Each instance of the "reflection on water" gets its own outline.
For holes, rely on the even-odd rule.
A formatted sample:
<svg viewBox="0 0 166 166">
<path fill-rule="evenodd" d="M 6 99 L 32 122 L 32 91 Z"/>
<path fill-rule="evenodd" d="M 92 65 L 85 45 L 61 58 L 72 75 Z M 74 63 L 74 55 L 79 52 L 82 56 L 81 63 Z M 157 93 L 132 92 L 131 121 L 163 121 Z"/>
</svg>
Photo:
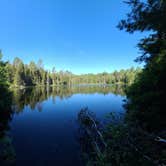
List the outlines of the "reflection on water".
<svg viewBox="0 0 166 166">
<path fill-rule="evenodd" d="M 72 87 L 38 87 L 28 88 L 20 90 L 17 89 L 13 90 L 13 109 L 15 112 L 11 124 L 10 122 L 11 130 L 10 130 L 12 137 L 13 141 L 13 145 L 16 153 L 16 165 L 19 166 L 50 166 L 54 165 L 61 166 L 82 166 L 84 165 L 80 157 L 81 156 L 80 147 L 79 143 L 76 138 L 78 133 L 78 128 L 77 115 L 81 108 L 87 107 L 96 114 L 96 117 L 100 119 L 104 119 L 107 113 L 112 112 L 123 112 L 124 110 L 122 106 L 123 99 L 125 98 L 123 88 L 119 86 L 76 86 Z"/>
<path fill-rule="evenodd" d="M 56 97 L 60 97 L 60 99 L 70 98 L 73 94 L 94 94 L 96 93 L 106 95 L 110 93 L 117 95 L 125 96 L 124 89 L 126 87 L 122 86 L 115 85 L 113 86 L 106 86 L 102 85 L 100 86 L 95 85 L 97 86 L 92 85 L 94 86 L 77 86 L 67 87 L 69 86 L 61 87 L 37 87 L 22 89 L 14 89 L 13 92 L 13 106 L 15 110 L 15 112 L 19 113 L 19 112 L 23 111 L 24 106 L 29 105 L 31 109 L 35 109 L 37 105 L 37 107 L 39 112 L 43 111 L 42 110 L 40 103 L 41 102 L 48 99 L 51 96 L 54 103 L 56 102 Z"/>
<path fill-rule="evenodd" d="M 9 123 L 12 119 L 13 112 L 12 111 L 10 108 L 4 108 L 0 110 L 0 165 L 10 165 L 14 164 L 15 160 L 15 151 L 12 144 L 12 139 L 10 135 L 9 133 L 8 135 L 8 132 L 10 129 Z"/>
</svg>

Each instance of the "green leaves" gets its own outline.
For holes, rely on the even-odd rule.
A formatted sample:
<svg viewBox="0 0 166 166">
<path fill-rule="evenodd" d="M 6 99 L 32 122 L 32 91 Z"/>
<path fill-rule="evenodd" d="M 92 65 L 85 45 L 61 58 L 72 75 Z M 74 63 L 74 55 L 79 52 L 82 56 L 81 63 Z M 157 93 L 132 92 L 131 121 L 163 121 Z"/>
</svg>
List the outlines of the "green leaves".
<svg viewBox="0 0 166 166">
<path fill-rule="evenodd" d="M 166 38 L 166 1 L 160 0 L 148 0 L 144 1 L 136 0 L 131 0 L 127 1 L 127 4 L 131 6 L 131 12 L 127 14 L 127 16 L 126 20 L 121 20 L 119 24 L 118 23 L 118 28 L 121 30 L 125 30 L 130 33 L 135 33 L 133 32 L 138 31 L 142 32 L 144 31 L 148 31 L 152 34 L 146 38 L 142 39 L 138 45 L 139 49 L 143 51 L 143 55 L 139 58 L 137 58 L 137 61 L 143 61 L 148 62 L 153 57 L 160 52 L 162 48 L 166 48 L 165 42 Z M 150 56 L 150 57 L 147 56 L 151 55 Z"/>
<path fill-rule="evenodd" d="M 140 40 L 138 46 L 142 53 L 142 55 L 135 60 L 139 62 L 145 61 L 145 66 L 141 74 L 138 75 L 134 82 L 127 90 L 127 96 L 129 100 L 127 106 L 129 110 L 127 119 L 129 119 L 134 123 L 139 122 L 139 126 L 146 128 L 146 130 L 161 130 L 165 129 L 166 125 L 165 118 L 165 114 L 163 108 L 161 108 L 165 106 L 164 102 L 164 98 L 166 98 L 166 87 L 165 89 L 166 81 L 166 75 L 163 73 L 166 73 L 166 11 L 166 1 L 158 0 L 148 0 L 144 1 L 136 0 L 130 0 L 126 3 L 131 6 L 131 12 L 127 15 L 127 19 L 120 22 L 118 26 L 121 29 L 125 29 L 127 32 L 132 33 L 136 31 L 148 31 L 152 34 Z"/>
</svg>

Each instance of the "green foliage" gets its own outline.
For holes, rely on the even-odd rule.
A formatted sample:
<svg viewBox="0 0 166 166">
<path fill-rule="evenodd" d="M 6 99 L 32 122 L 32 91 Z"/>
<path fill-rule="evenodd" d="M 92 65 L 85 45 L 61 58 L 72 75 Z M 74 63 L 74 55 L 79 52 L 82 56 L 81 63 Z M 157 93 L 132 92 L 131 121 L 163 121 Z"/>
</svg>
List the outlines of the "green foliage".
<svg viewBox="0 0 166 166">
<path fill-rule="evenodd" d="M 6 63 L 5 63 L 1 60 L 2 56 L 1 50 L 0 52 L 0 84 L 1 86 L 5 86 L 7 83 L 7 79 L 6 70 L 5 65 L 6 67 Z"/>
<path fill-rule="evenodd" d="M 147 31 L 147 30 L 151 32 L 148 37 L 142 39 L 138 45 L 143 54 L 137 58 L 137 61 L 145 61 L 145 66 L 141 73 L 137 78 L 133 84 L 128 88 L 127 93 L 128 101 L 127 106 L 128 110 L 128 115 L 127 119 L 131 122 L 137 123 L 142 127 L 147 130 L 154 131 L 158 132 L 164 130 L 166 126 L 166 117 L 163 109 L 165 106 L 164 101 L 166 97 L 166 87 L 165 89 L 166 81 L 166 20 L 166 1 L 162 0 L 148 0 L 144 1 L 136 0 L 131 0 L 127 2 L 131 7 L 131 12 L 127 15 L 127 19 L 120 22 L 119 27 L 121 29 L 125 29 L 127 32 L 132 33 L 136 31 Z"/>
<path fill-rule="evenodd" d="M 153 60 L 143 71 L 133 85 L 127 90 L 127 94 L 130 99 L 127 105 L 129 115 L 128 118 L 129 119 L 135 123 L 137 121 L 144 129 L 151 130 L 155 130 L 159 131 L 164 130 L 166 125 L 164 107 L 165 106 L 166 90 L 165 86 L 166 84 L 166 54 L 164 53 L 153 59 Z"/>
<path fill-rule="evenodd" d="M 165 144 L 155 142 L 155 134 L 165 138 L 166 118 L 164 110 L 165 106 L 166 90 L 166 23 L 166 0 L 129 0 L 126 2 L 131 8 L 131 12 L 127 14 L 127 19 L 120 22 L 118 26 L 121 30 L 124 29 L 129 33 L 133 33 L 136 31 L 149 31 L 151 34 L 147 37 L 142 39 L 138 44 L 139 49 L 142 51 L 142 55 L 135 60 L 140 62 L 144 61 L 145 63 L 144 69 L 139 73 L 133 83 L 126 90 L 128 100 L 126 104 L 127 111 L 126 120 L 126 124 L 113 125 L 111 124 L 104 131 L 108 146 L 103 154 L 102 158 L 98 159 L 96 165 L 102 166 L 112 165 L 117 166 L 121 165 L 124 166 L 143 165 L 147 166 L 156 165 L 165 165 L 166 157 L 165 150 Z M 117 82 L 120 79 L 116 72 L 113 72 Z"/>
<path fill-rule="evenodd" d="M 102 72 L 104 73 L 94 74 L 88 74 L 76 75 L 68 71 L 61 71 L 57 72 L 54 66 L 51 72 L 49 71 L 45 71 L 43 63 L 40 59 L 36 65 L 32 60 L 29 64 L 24 64 L 21 59 L 17 58 L 15 58 L 12 64 L 8 63 L 7 62 L 6 67 L 7 72 L 5 75 L 7 78 L 8 84 L 9 82 L 11 86 L 17 87 L 30 86 L 36 85 L 37 86 L 50 85 L 54 86 L 65 85 L 71 86 L 69 85 L 84 84 L 123 84 L 130 85 L 134 80 L 137 74 L 141 72 L 141 69 L 139 68 L 134 69 L 133 67 L 129 69 L 125 70 L 116 71 L 112 73 Z"/>
<path fill-rule="evenodd" d="M 130 125 L 124 124 L 120 123 L 122 124 L 109 124 L 105 130 L 104 128 L 104 139 L 105 139 L 107 143 L 107 147 L 104 152 L 101 158 L 96 160 L 96 166 L 108 166 L 106 165 L 113 166 L 140 166 L 138 165 L 145 166 L 154 166 L 165 162 L 165 157 L 166 157 L 165 153 L 164 146 L 163 144 L 160 144 L 154 141 L 154 137 L 146 133 L 141 129 L 139 128 L 131 127 Z"/>
<path fill-rule="evenodd" d="M 1 60 L 2 56 L 1 51 L 0 52 L 0 165 L 9 164 L 13 163 L 15 160 L 15 153 L 11 143 L 10 137 L 7 136 L 6 133 L 9 128 L 9 122 L 12 118 L 11 101 L 11 94 L 8 89 L 8 78 L 7 67 L 8 63 L 6 63 Z"/>
<path fill-rule="evenodd" d="M 144 61 L 148 62 L 156 56 L 161 52 L 163 48 L 166 48 L 166 40 L 165 42 L 166 36 L 166 1 L 164 0 L 147 0 L 143 1 L 139 0 L 129 0 L 126 2 L 131 8 L 131 12 L 127 14 L 127 19 L 120 22 L 118 26 L 121 29 L 125 29 L 127 32 L 132 33 L 136 31 L 149 31 L 153 33 L 149 35 L 149 36 L 141 40 L 139 44 L 138 45 L 140 49 L 143 53 L 144 54 L 137 59 L 139 61 Z"/>
<path fill-rule="evenodd" d="M 1 59 L 2 55 L 0 51 L 0 109 L 3 110 L 5 108 L 9 108 L 9 107 L 11 103 L 11 95 L 8 89 L 7 73 L 6 68 L 6 64 L 8 63 L 3 62 Z"/>
<path fill-rule="evenodd" d="M 143 130 L 138 126 L 136 124 L 132 126 L 128 123 L 125 123 L 124 118 L 121 114 L 110 113 L 109 118 L 110 122 L 107 126 L 99 127 L 103 140 L 106 145 L 102 149 L 102 144 L 98 144 L 101 150 L 100 156 L 98 155 L 92 145 L 94 140 L 97 142 L 98 139 L 92 138 L 86 133 L 86 129 L 91 126 L 91 120 L 89 121 L 88 117 L 81 111 L 87 111 L 82 109 L 78 115 L 79 122 L 81 122 L 81 126 L 83 130 L 80 135 L 81 135 L 80 142 L 83 155 L 83 158 L 87 165 L 98 166 L 120 166 L 118 165 L 125 166 L 147 166 L 164 165 L 166 157 L 165 148 L 164 150 L 165 144 L 160 142 L 156 141 L 156 137 L 155 133 L 149 133 Z M 157 136 L 164 137 L 164 133 Z M 92 113 L 92 118 L 96 116 Z M 98 120 L 96 124 L 100 124 Z M 95 120 L 95 118 L 92 119 Z"/>
<path fill-rule="evenodd" d="M 130 85 L 134 80 L 137 75 L 137 74 L 141 72 L 141 69 L 139 68 L 134 69 L 133 66 L 132 68 L 125 70 L 115 71 L 112 73 L 105 73 L 107 72 L 96 74 L 91 74 L 77 75 L 73 78 L 72 82 L 75 84 L 123 84 Z"/>
</svg>

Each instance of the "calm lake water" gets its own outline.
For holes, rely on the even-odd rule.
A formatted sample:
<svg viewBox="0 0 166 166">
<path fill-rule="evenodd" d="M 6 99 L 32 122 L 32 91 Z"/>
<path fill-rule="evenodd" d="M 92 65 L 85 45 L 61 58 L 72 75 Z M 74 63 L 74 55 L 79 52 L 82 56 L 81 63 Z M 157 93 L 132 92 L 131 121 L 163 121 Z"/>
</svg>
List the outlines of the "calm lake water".
<svg viewBox="0 0 166 166">
<path fill-rule="evenodd" d="M 123 101 L 125 97 L 123 92 L 121 88 L 117 86 L 77 86 L 68 88 L 67 87 L 37 88 L 30 88 L 22 90 L 15 90 L 13 96 L 13 102 L 15 113 L 12 120 L 10 124 L 10 133 L 12 140 L 12 145 L 14 150 L 16 154 L 16 166 L 50 166 L 54 165 L 59 166 L 79 166 L 84 165 L 80 157 L 80 147 L 78 139 L 78 128 L 77 115 L 81 108 L 87 107 L 96 114 L 96 117 L 102 121 L 106 120 L 106 115 L 111 112 L 124 112 L 124 108 L 122 107 Z"/>
</svg>

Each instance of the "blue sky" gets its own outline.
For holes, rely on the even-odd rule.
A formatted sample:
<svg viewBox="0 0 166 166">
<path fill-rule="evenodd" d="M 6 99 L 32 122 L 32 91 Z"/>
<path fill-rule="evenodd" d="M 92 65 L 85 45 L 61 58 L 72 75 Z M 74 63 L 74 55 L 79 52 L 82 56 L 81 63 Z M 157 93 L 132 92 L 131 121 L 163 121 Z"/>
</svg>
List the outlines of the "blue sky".
<svg viewBox="0 0 166 166">
<path fill-rule="evenodd" d="M 133 35 L 127 33 L 119 30 L 116 27 L 120 19 L 124 18 L 129 9 L 121 0 L 1 0 L 0 3 L 1 8 L 0 13 L 0 47 L 4 55 L 3 59 L 12 61 L 16 56 L 21 58 L 26 63 L 32 60 L 36 62 L 40 59 L 42 59 L 46 69 L 51 69 L 54 65 L 57 70 L 69 70 L 76 74 L 85 73 L 95 73 L 105 71 L 110 72 L 114 70 L 125 69 L 130 67 L 140 65 L 133 61 L 138 55 L 139 50 L 135 47 L 139 40 L 146 35 L 137 33 Z"/>
</svg>

